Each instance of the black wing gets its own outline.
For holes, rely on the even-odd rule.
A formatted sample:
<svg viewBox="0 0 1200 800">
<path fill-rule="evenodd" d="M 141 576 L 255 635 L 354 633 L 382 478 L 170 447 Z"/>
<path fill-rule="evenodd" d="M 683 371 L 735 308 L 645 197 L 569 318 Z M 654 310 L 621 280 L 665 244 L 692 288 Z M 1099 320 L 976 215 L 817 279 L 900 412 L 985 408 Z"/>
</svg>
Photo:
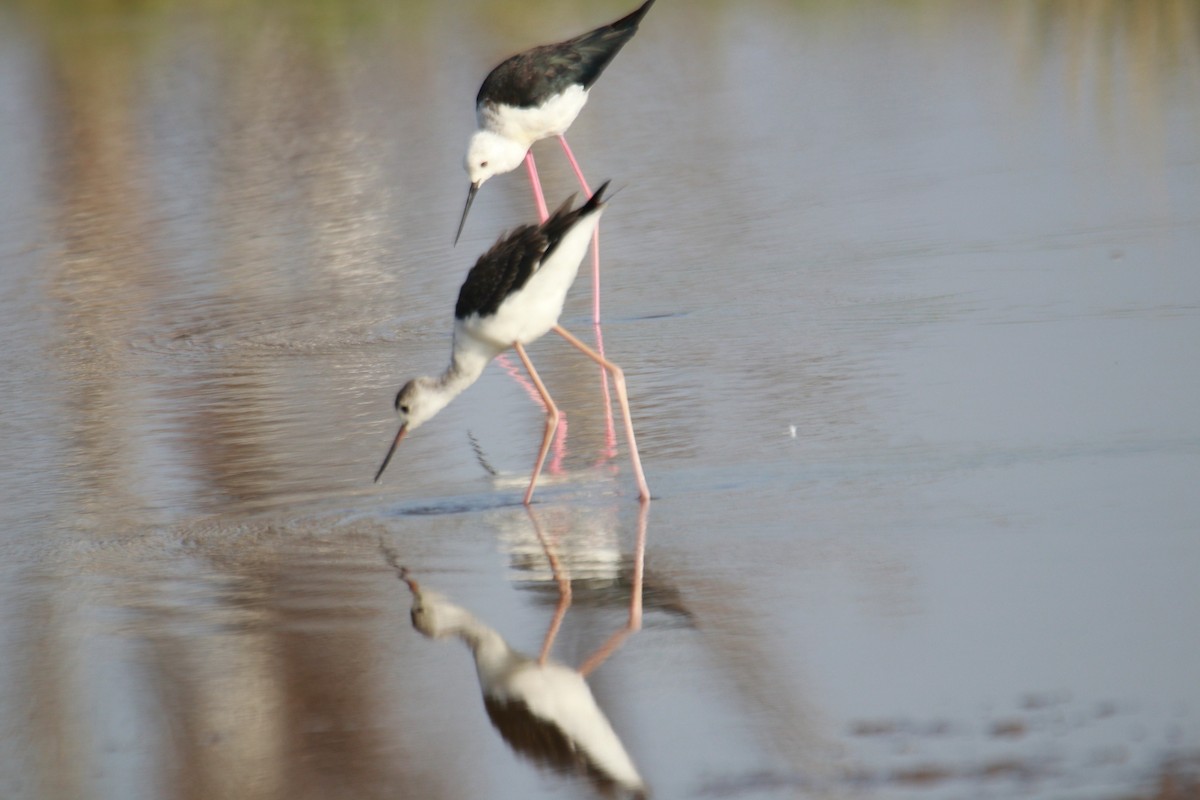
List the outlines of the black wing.
<svg viewBox="0 0 1200 800">
<path fill-rule="evenodd" d="M 524 225 L 502 236 L 477 262 L 470 270 L 461 288 L 455 310 L 456 319 L 465 319 L 474 314 L 485 316 L 493 314 L 507 297 L 524 286 L 543 260 L 551 255 L 568 231 L 584 217 L 599 209 L 603 202 L 603 194 L 609 184 L 606 180 L 580 208 L 571 210 L 574 194 L 540 226 Z"/>
<path fill-rule="evenodd" d="M 580 84 L 588 90 L 620 50 L 637 31 L 639 23 L 655 0 L 648 0 L 642 6 L 622 19 L 561 43 L 540 46 L 510 57 L 494 69 L 483 82 L 476 99 L 477 107 L 485 102 L 522 107 L 538 106 L 548 97 L 563 92 L 573 84 Z"/>
<path fill-rule="evenodd" d="M 545 250 L 547 244 L 537 226 L 527 225 L 518 228 L 505 235 L 483 255 L 471 269 L 461 288 L 455 310 L 456 318 L 462 320 L 474 314 L 485 316 L 493 314 L 508 295 L 525 285 Z"/>
</svg>

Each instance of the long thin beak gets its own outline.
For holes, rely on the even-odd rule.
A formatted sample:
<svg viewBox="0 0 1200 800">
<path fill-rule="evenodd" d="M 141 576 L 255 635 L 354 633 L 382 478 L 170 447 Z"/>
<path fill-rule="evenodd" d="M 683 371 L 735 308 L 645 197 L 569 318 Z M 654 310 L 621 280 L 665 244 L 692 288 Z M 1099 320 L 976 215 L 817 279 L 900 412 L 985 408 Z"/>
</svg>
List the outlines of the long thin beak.
<svg viewBox="0 0 1200 800">
<path fill-rule="evenodd" d="M 461 235 L 471 205 L 480 185 L 479 183 L 471 183 L 469 191 L 459 227 L 454 240 L 454 244 L 456 245 Z"/>
<path fill-rule="evenodd" d="M 390 461 L 399 444 L 405 435 L 407 430 L 407 425 L 401 425 L 398 432 L 385 457 L 374 478 L 374 482 L 377 483 Z"/>
<path fill-rule="evenodd" d="M 420 595 L 421 590 L 419 584 L 416 579 L 412 578 L 407 568 L 403 568 L 399 576 L 408 586 L 414 595 Z"/>
</svg>

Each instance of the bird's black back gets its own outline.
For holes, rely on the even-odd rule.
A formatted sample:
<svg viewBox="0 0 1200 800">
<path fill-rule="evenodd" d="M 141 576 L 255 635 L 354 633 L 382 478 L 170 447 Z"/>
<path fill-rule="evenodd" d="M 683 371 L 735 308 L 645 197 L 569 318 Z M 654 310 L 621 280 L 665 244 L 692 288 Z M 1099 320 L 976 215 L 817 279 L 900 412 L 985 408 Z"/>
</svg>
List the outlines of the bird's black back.
<svg viewBox="0 0 1200 800">
<path fill-rule="evenodd" d="M 456 319 L 465 319 L 474 314 L 485 316 L 493 314 L 507 297 L 524 286 L 540 264 L 552 254 L 565 235 L 583 218 L 598 210 L 603 205 L 603 194 L 610 182 L 605 181 L 582 206 L 572 211 L 570 207 L 574 200 L 574 194 L 541 225 L 526 225 L 517 228 L 500 238 L 477 262 L 470 270 L 460 290 L 455 311 Z"/>
<path fill-rule="evenodd" d="M 476 104 L 496 103 L 520 107 L 538 106 L 547 98 L 579 83 L 588 90 L 620 50 L 634 35 L 642 18 L 656 0 L 647 0 L 642 6 L 619 20 L 564 42 L 536 47 L 508 58 L 493 70 L 484 81 L 477 96 Z"/>
</svg>

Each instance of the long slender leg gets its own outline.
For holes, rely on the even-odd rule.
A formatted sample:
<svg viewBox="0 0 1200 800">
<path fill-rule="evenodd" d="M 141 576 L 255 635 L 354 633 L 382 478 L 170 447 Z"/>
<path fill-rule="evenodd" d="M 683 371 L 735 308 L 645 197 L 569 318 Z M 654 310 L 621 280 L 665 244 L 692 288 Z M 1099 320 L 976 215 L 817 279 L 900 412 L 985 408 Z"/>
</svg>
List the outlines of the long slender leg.
<svg viewBox="0 0 1200 800">
<path fill-rule="evenodd" d="M 538 659 L 539 666 L 545 665 L 566 613 L 572 602 L 572 592 L 570 574 L 561 564 L 557 556 L 554 546 L 546 536 L 539 521 L 532 508 L 527 506 L 526 510 L 530 517 L 551 569 L 559 591 L 559 598 L 554 615 L 547 630 Z"/>
<path fill-rule="evenodd" d="M 565 138 L 565 135 L 559 134 L 557 137 L 566 154 L 576 176 L 582 188 L 590 197 L 591 191 L 573 154 Z"/>
<path fill-rule="evenodd" d="M 605 448 L 601 462 L 605 461 L 614 457 L 616 453 L 616 438 L 615 427 L 611 407 L 611 395 L 609 389 L 607 370 L 601 365 L 601 377 L 605 422 Z M 600 323 L 595 321 L 593 327 L 598 353 L 602 358 L 605 354 L 603 336 Z M 595 235 L 598 236 L 598 226 Z"/>
<path fill-rule="evenodd" d="M 521 343 L 514 341 L 514 348 L 538 390 L 546 409 L 546 421 L 545 432 L 528 488 L 522 501 L 526 506 L 530 505 L 535 487 L 558 424 L 559 416 L 558 410 L 540 378 Z"/>
<path fill-rule="evenodd" d="M 637 447 L 627 395 L 624 374 L 620 367 L 602 356 L 559 325 L 554 325 L 553 330 L 586 355 L 611 373 L 621 409 L 633 468 L 639 489 L 639 499 L 644 502 L 650 500 L 651 496 L 646 482 Z"/>
<path fill-rule="evenodd" d="M 617 631 L 592 654 L 578 669 L 581 675 L 587 676 L 615 652 L 630 634 L 641 629 L 642 621 L 642 603 L 645 547 L 649 503 L 643 502 L 639 510 L 637 537 L 635 547 L 629 614 L 626 625 Z"/>
<path fill-rule="evenodd" d="M 599 225 L 594 232 L 592 243 L 593 270 L 592 279 L 593 301 L 593 327 L 598 351 L 601 356 L 605 355 L 602 331 L 600 324 L 600 272 Z M 606 425 L 606 457 L 610 458 L 615 455 L 616 445 L 615 429 L 611 412 L 611 398 L 606 373 L 602 372 L 602 390 L 604 401 Z M 563 134 L 557 137 L 585 194 L 590 197 L 592 193 L 579 165 Z"/>
<path fill-rule="evenodd" d="M 593 325 L 600 325 L 600 263 L 598 226 L 592 241 L 593 265 Z M 567 157 L 581 187 L 586 195 L 590 197 L 592 193 L 579 165 L 570 148 L 564 135 L 558 134 L 558 139 Z"/>
<path fill-rule="evenodd" d="M 552 454 L 548 470 L 553 474 L 559 474 L 562 469 L 562 463 L 566 453 L 566 443 L 569 427 L 569 416 L 567 412 L 559 410 L 559 424 L 554 437 Z M 511 361 L 506 353 L 502 353 L 494 361 L 515 381 L 519 384 L 532 401 L 538 404 L 542 409 L 547 410 L 545 404 L 538 390 L 519 370 Z"/>
<path fill-rule="evenodd" d="M 549 218 L 549 213 L 541 186 L 536 166 L 531 148 L 526 154 L 525 159 L 525 163 L 534 194 L 535 203 L 539 214 L 539 222 L 544 222 Z"/>
<path fill-rule="evenodd" d="M 540 222 L 544 222 L 549 216 L 547 207 L 531 148 L 526 154 L 525 163 L 536 205 Z M 556 473 L 560 471 L 565 452 L 567 427 L 565 417 L 554 443 L 554 455 L 550 467 L 551 472 Z M 508 360 L 504 353 L 496 359 L 509 375 L 514 378 L 534 401 L 541 403 L 539 395 L 524 377 L 519 374 Z M 547 407 L 542 402 L 543 408 Z"/>
</svg>

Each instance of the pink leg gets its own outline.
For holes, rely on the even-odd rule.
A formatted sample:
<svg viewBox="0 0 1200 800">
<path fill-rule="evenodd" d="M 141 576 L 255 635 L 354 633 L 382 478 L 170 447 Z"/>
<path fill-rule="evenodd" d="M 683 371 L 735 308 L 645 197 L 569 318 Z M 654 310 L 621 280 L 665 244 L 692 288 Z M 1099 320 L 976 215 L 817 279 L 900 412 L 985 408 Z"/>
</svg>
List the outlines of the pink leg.
<svg viewBox="0 0 1200 800">
<path fill-rule="evenodd" d="M 533 191 L 536 204 L 539 216 L 539 222 L 545 222 L 549 216 L 548 210 L 538 176 L 537 170 L 531 148 L 527 153 L 525 159 L 525 163 Z"/>
<path fill-rule="evenodd" d="M 598 227 L 593 239 L 593 321 L 595 325 L 600 325 L 600 309 L 599 246 Z M 564 136 L 560 134 L 558 139 L 567 157 L 581 187 L 586 195 L 590 197 L 592 192 Z"/>
<path fill-rule="evenodd" d="M 567 156 L 575 174 L 584 192 L 590 197 L 591 191 L 573 154 L 564 136 L 560 134 L 557 137 Z"/>
<path fill-rule="evenodd" d="M 601 356 L 605 355 L 602 332 L 600 326 L 600 266 L 599 243 L 599 226 L 597 226 L 592 240 L 593 272 L 593 322 L 598 352 Z M 602 391 L 604 400 L 606 424 L 606 457 L 610 458 L 615 454 L 616 446 L 615 429 L 611 413 L 611 398 L 606 373 L 602 370 Z M 592 192 L 564 136 L 559 134 L 558 139 L 585 194 L 590 197 Z"/>
<path fill-rule="evenodd" d="M 553 444 L 553 453 L 548 469 L 553 474 L 559 474 L 562 470 L 562 464 L 566 451 L 566 443 L 569 427 L 568 415 L 560 409 L 559 414 L 559 425 L 556 431 Z M 502 353 L 495 359 L 501 368 L 515 381 L 520 385 L 532 401 L 536 403 L 545 411 L 546 407 L 538 390 L 512 363 L 506 354 Z"/>
<path fill-rule="evenodd" d="M 534 490 L 557 426 L 559 418 L 558 410 L 527 355 L 523 346 L 519 342 L 515 342 L 514 347 L 540 394 L 546 410 L 546 423 L 544 437 L 535 464 L 530 483 L 525 494 L 523 502 L 526 506 L 530 505 Z"/>
<path fill-rule="evenodd" d="M 607 370 L 602 365 L 601 370 L 602 390 L 605 418 L 605 450 L 598 464 L 614 457 L 616 453 L 616 440 L 615 427 L 611 409 L 611 397 L 609 389 Z M 598 352 L 601 357 L 605 355 L 602 330 L 598 322 L 593 324 L 596 339 Z"/>
<path fill-rule="evenodd" d="M 533 155 L 531 149 L 526 153 L 525 162 L 539 216 L 539 221 L 544 222 L 548 217 L 548 211 Z M 497 359 L 505 371 L 518 382 L 530 397 L 547 409 L 540 394 L 523 376 L 519 374 L 505 355 L 501 354 Z M 559 473 L 565 453 L 567 429 L 565 415 L 563 415 L 562 424 L 558 429 L 554 442 L 554 456 L 550 465 L 550 472 Z"/>
<path fill-rule="evenodd" d="M 559 325 L 555 325 L 553 330 L 590 358 L 598 363 L 611 374 L 621 408 L 632 464 L 639 490 L 639 499 L 643 502 L 650 500 L 651 496 L 644 476 L 636 443 L 623 372 L 619 367 L 590 348 Z"/>
</svg>

